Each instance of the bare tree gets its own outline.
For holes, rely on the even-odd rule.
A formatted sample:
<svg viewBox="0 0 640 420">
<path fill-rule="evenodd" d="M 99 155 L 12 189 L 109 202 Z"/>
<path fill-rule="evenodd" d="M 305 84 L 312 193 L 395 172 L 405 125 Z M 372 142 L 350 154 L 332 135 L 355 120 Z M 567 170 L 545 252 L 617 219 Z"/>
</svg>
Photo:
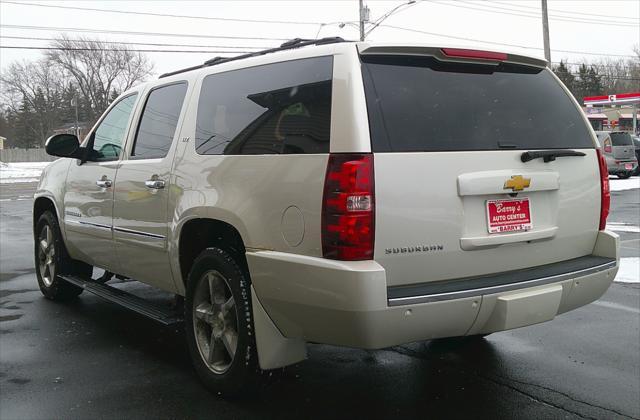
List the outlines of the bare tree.
<svg viewBox="0 0 640 420">
<path fill-rule="evenodd" d="M 23 127 L 24 146 L 34 146 L 41 145 L 44 140 L 52 131 L 59 122 L 60 116 L 60 103 L 62 92 L 65 88 L 66 83 L 60 72 L 53 68 L 44 60 L 32 62 L 15 62 L 9 65 L 0 77 L 2 84 L 0 96 L 8 111 L 15 113 L 19 113 L 21 109 L 29 109 L 32 117 Z"/>
<path fill-rule="evenodd" d="M 113 92 L 121 93 L 136 84 L 145 80 L 152 72 L 153 66 L 146 56 L 139 52 L 131 51 L 126 45 L 106 43 L 94 39 L 84 38 L 73 39 L 64 35 L 54 40 L 52 46 L 56 48 L 47 52 L 47 58 L 55 66 L 70 76 L 84 97 L 85 101 L 90 104 L 94 117 L 102 113 L 109 105 Z"/>
</svg>

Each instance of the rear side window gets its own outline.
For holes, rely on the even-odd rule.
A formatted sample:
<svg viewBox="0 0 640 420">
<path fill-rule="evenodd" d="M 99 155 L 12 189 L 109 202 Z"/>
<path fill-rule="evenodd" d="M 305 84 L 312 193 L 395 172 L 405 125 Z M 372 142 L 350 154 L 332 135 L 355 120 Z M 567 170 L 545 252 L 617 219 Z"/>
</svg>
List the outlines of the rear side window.
<svg viewBox="0 0 640 420">
<path fill-rule="evenodd" d="M 633 145 L 633 141 L 630 134 L 625 132 L 611 132 L 610 136 L 612 140 L 612 145 L 615 146 L 628 146 Z"/>
<path fill-rule="evenodd" d="M 331 115 L 331 86 L 333 57 L 318 57 L 278 63 L 210 75 L 204 79 L 199 99 L 196 132 L 196 153 L 210 155 L 221 154 L 232 155 L 328 153 Z"/>
<path fill-rule="evenodd" d="M 577 108 L 549 71 L 503 63 L 496 66 L 443 63 L 429 57 L 397 56 L 363 57 L 363 72 L 373 152 L 407 152 L 518 149 L 594 148 L 588 126 Z"/>
<path fill-rule="evenodd" d="M 141 159 L 162 158 L 166 156 L 172 143 L 187 89 L 187 83 L 178 83 L 153 89 L 148 96 L 137 131 L 131 159 Z"/>
</svg>

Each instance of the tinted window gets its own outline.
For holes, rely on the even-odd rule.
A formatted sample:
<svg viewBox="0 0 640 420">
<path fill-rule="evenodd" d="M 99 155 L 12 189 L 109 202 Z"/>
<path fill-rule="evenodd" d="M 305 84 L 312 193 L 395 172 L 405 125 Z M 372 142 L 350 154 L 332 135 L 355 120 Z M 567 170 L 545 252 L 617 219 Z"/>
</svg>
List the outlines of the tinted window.
<svg viewBox="0 0 640 420">
<path fill-rule="evenodd" d="M 391 152 L 517 149 L 578 148 L 594 148 L 588 126 L 579 111 L 549 71 L 502 63 L 496 66 L 443 63 L 428 57 L 387 57 L 364 57 L 363 71 L 373 150 L 379 152 Z"/>
<path fill-rule="evenodd" d="M 160 87 L 152 90 L 147 99 L 136 135 L 136 139 L 132 153 L 132 159 L 162 158 L 166 156 L 173 140 L 187 88 L 187 83 L 181 83 Z"/>
<path fill-rule="evenodd" d="M 625 146 L 632 145 L 633 143 L 632 139 L 629 133 L 621 132 L 612 132 L 610 134 L 612 141 L 613 146 Z"/>
<path fill-rule="evenodd" d="M 277 154 L 300 153 L 328 153 L 331 115 L 331 101 L 332 57 L 320 57 L 272 64 L 206 76 L 204 80 L 199 100 L 196 131 L 196 151 L 201 154 Z"/>
<path fill-rule="evenodd" d="M 133 94 L 121 100 L 110 110 L 100 123 L 94 133 L 93 140 L 93 153 L 92 160 L 102 161 L 109 160 L 117 160 L 120 156 L 129 121 L 137 95 Z"/>
</svg>

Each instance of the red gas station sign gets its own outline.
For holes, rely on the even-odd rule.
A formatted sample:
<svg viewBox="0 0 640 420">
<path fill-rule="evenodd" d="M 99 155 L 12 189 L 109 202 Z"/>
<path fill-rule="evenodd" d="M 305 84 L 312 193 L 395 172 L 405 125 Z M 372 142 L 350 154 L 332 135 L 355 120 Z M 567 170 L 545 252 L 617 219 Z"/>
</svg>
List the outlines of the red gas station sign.
<svg viewBox="0 0 640 420">
<path fill-rule="evenodd" d="M 633 92 L 629 93 L 624 93 L 607 95 L 586 97 L 583 98 L 584 103 L 586 106 L 593 105 L 618 105 L 627 104 L 640 103 L 640 92 Z"/>
</svg>

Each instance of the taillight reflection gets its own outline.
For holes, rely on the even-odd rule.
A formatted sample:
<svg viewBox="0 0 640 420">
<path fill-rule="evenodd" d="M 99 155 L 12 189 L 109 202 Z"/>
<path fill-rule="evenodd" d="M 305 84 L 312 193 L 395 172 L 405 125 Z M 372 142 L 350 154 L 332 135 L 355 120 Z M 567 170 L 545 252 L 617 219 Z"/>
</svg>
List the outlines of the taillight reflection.
<svg viewBox="0 0 640 420">
<path fill-rule="evenodd" d="M 601 208 L 600 217 L 599 230 L 604 230 L 606 227 L 606 222 L 610 209 L 610 189 L 608 171 L 606 160 L 604 156 L 599 149 L 597 151 L 597 155 L 599 164 L 601 187 Z"/>
</svg>

